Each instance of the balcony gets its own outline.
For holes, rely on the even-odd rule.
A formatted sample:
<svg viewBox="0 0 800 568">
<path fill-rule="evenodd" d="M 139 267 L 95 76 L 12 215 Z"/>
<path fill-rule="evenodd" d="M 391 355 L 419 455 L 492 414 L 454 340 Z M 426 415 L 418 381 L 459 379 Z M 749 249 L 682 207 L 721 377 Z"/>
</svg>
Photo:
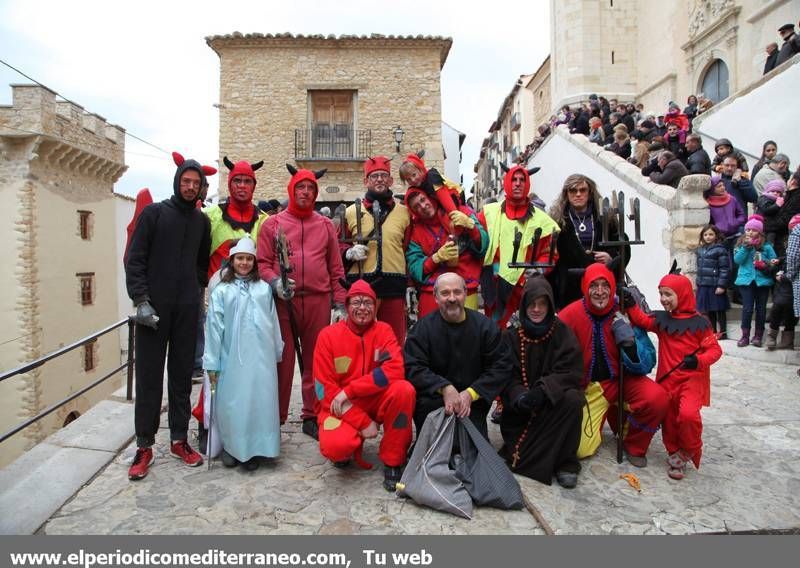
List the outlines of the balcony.
<svg viewBox="0 0 800 568">
<path fill-rule="evenodd" d="M 518 112 L 514 112 L 511 117 L 511 130 L 514 131 L 518 131 L 521 126 L 521 120 L 520 113 Z"/>
<path fill-rule="evenodd" d="M 355 130 L 346 124 L 328 125 L 319 124 L 312 129 L 296 129 L 294 133 L 294 156 L 296 160 L 364 160 L 372 154 L 372 143 L 371 130 Z"/>
</svg>

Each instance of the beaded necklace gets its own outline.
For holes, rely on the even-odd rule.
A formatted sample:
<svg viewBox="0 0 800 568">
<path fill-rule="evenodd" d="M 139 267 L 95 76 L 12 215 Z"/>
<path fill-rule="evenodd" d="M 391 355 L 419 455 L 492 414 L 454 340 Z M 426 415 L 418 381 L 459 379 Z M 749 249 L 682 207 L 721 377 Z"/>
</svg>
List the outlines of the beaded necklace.
<svg viewBox="0 0 800 568">
<path fill-rule="evenodd" d="M 543 343 L 551 337 L 556 327 L 556 318 L 554 317 L 549 330 L 545 334 L 540 337 L 532 339 L 527 336 L 521 326 L 518 330 L 518 334 L 520 339 L 520 356 L 521 376 L 522 384 L 526 389 L 530 389 L 527 373 L 527 345 Z M 512 470 L 516 467 L 520 457 L 520 448 L 526 437 L 531 424 L 535 416 L 532 412 L 531 417 L 523 430 L 514 446 L 514 451 L 512 454 Z"/>
</svg>

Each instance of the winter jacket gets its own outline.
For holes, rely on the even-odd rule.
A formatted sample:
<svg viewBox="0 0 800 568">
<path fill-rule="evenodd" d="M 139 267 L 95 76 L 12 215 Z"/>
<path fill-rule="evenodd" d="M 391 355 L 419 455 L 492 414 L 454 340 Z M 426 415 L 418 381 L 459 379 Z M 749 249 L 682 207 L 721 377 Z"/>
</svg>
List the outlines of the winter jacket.
<svg viewBox="0 0 800 568">
<path fill-rule="evenodd" d="M 684 163 L 690 174 L 703 174 L 710 175 L 711 169 L 711 161 L 707 152 L 702 147 L 687 155 L 685 153 Z"/>
<path fill-rule="evenodd" d="M 776 258 L 776 254 L 772 246 L 768 243 L 764 243 L 761 250 L 757 250 L 751 246 L 737 246 L 734 250 L 734 262 L 739 266 L 737 276 L 735 281 L 735 285 L 740 286 L 748 286 L 754 281 L 758 287 L 767 286 L 772 286 L 774 281 L 770 270 L 759 270 L 755 268 L 754 262 L 759 259 L 769 264 L 770 260 Z"/>
<path fill-rule="evenodd" d="M 756 209 L 756 213 L 761 215 L 764 219 L 764 233 L 775 233 L 782 232 L 778 219 L 778 214 L 781 208 L 776 202 L 775 199 L 770 199 L 770 196 L 762 195 L 757 199 Z"/>
<path fill-rule="evenodd" d="M 795 54 L 800 53 L 800 36 L 793 34 L 790 38 L 783 43 L 779 51 L 775 64 L 776 67 L 792 58 Z"/>
<path fill-rule="evenodd" d="M 794 190 L 787 190 L 784 195 L 784 203 L 777 214 L 776 223 L 780 230 L 777 232 L 784 235 L 788 234 L 788 224 L 790 219 L 795 215 L 800 213 L 800 190 L 796 189 Z"/>
<path fill-rule="evenodd" d="M 677 188 L 680 180 L 682 178 L 690 173 L 679 159 L 675 158 L 667 164 L 662 172 L 652 172 L 649 177 L 652 182 L 659 184 L 668 185 Z"/>
<path fill-rule="evenodd" d="M 677 156 L 679 156 L 685 153 L 684 142 L 685 144 L 685 131 L 679 131 L 678 135 L 671 137 L 667 134 L 664 139 L 665 148 L 670 151 Z"/>
<path fill-rule="evenodd" d="M 763 73 L 765 75 L 776 67 L 777 59 L 779 54 L 779 50 L 777 49 L 770 54 L 769 54 L 765 62 Z"/>
<path fill-rule="evenodd" d="M 710 216 L 710 222 L 716 226 L 723 234 L 726 238 L 731 238 L 740 235 L 747 218 L 745 211 L 740 203 L 731 196 L 727 203 L 719 205 L 714 205 L 714 200 L 709 202 Z"/>
<path fill-rule="evenodd" d="M 701 246 L 696 251 L 697 270 L 696 279 L 696 286 L 702 286 L 727 288 L 730 275 L 731 261 L 727 248 L 722 243 L 715 243 L 708 246 Z"/>
<path fill-rule="evenodd" d="M 752 183 L 758 195 L 762 194 L 766 186 L 769 182 L 777 179 L 782 181 L 783 177 L 777 172 L 767 165 L 760 169 L 757 175 L 752 178 Z"/>
<path fill-rule="evenodd" d="M 604 148 L 614 153 L 620 157 L 627 160 L 631 155 L 632 150 L 630 140 L 629 140 L 621 144 L 614 142 Z"/>
<path fill-rule="evenodd" d="M 786 258 L 786 266 L 785 277 L 791 281 L 793 290 L 794 299 L 793 303 L 794 307 L 794 314 L 800 318 L 800 225 L 794 227 L 789 236 Z"/>
<path fill-rule="evenodd" d="M 747 211 L 747 203 L 757 203 L 758 195 L 750 180 L 745 178 L 741 178 L 736 182 L 730 177 L 722 175 L 722 180 L 725 186 L 727 192 L 739 202 L 746 214 Z"/>
<path fill-rule="evenodd" d="M 715 145 L 715 152 L 718 147 L 724 145 L 730 146 L 733 150 L 728 154 L 722 156 L 717 153 L 714 158 L 712 164 L 715 167 L 721 165 L 724 158 L 730 155 L 736 157 L 738 164 L 738 168 L 744 172 L 748 172 L 748 165 L 746 159 L 742 153 L 735 148 L 728 138 L 720 138 Z"/>
</svg>

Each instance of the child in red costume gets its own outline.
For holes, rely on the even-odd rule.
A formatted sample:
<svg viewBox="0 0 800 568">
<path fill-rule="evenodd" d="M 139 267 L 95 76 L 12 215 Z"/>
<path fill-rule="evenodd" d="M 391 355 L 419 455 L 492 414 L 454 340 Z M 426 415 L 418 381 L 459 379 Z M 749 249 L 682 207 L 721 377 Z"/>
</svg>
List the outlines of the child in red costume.
<svg viewBox="0 0 800 568">
<path fill-rule="evenodd" d="M 392 329 L 386 322 L 376 321 L 376 294 L 365 280 L 357 280 L 347 292 L 347 319 L 327 327 L 319 334 L 314 352 L 313 373 L 317 400 L 320 453 L 340 467 L 346 466 L 352 457 L 360 467 L 368 469 L 372 466 L 363 460 L 361 454 L 364 440 L 378 436 L 378 424 L 384 424 L 384 435 L 379 446 L 379 457 L 384 464 L 384 487 L 392 492 L 400 478 L 412 437 L 411 422 L 415 404 L 415 388 L 405 379 L 402 352 Z"/>
<path fill-rule="evenodd" d="M 458 215 L 459 207 L 461 203 L 460 196 L 461 190 L 458 185 L 444 178 L 437 169 L 433 168 L 428 169 L 420 155 L 413 153 L 407 155 L 399 170 L 400 179 L 409 186 L 422 189 L 430 199 L 435 200 L 444 210 L 448 217 L 442 221 L 449 234 L 458 235 L 465 229 L 454 220 Z"/>
<path fill-rule="evenodd" d="M 662 429 L 662 438 L 668 453 L 669 477 L 678 480 L 684 477 L 687 463 L 691 461 L 698 469 L 702 452 L 702 422 L 700 413 L 701 407 L 710 405 L 710 366 L 721 357 L 722 352 L 708 319 L 697 312 L 691 282 L 684 275 L 668 274 L 659 283 L 660 300 L 666 311 L 658 311 L 649 316 L 634 304 L 628 312 L 631 322 L 635 325 L 657 334 L 659 342 L 657 381 L 668 392 L 670 400 Z"/>
</svg>

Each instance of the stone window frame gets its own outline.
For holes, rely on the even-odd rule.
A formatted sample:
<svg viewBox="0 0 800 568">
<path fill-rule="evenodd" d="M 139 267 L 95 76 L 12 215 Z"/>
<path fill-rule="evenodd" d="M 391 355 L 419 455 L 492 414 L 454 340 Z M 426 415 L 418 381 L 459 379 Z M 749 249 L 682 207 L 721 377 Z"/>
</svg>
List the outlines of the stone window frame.
<svg viewBox="0 0 800 568">
<path fill-rule="evenodd" d="M 86 272 L 84 273 L 76 273 L 76 277 L 78 278 L 79 287 L 78 292 L 79 292 L 78 299 L 82 306 L 89 306 L 94 304 L 96 294 L 95 277 L 95 272 Z"/>
<path fill-rule="evenodd" d="M 86 210 L 77 210 L 79 223 L 79 235 L 82 240 L 91 240 L 93 235 L 94 221 L 94 215 L 92 211 Z"/>
<path fill-rule="evenodd" d="M 97 368 L 98 361 L 97 338 L 91 340 L 83 345 L 83 368 L 84 372 L 91 372 Z"/>
</svg>

